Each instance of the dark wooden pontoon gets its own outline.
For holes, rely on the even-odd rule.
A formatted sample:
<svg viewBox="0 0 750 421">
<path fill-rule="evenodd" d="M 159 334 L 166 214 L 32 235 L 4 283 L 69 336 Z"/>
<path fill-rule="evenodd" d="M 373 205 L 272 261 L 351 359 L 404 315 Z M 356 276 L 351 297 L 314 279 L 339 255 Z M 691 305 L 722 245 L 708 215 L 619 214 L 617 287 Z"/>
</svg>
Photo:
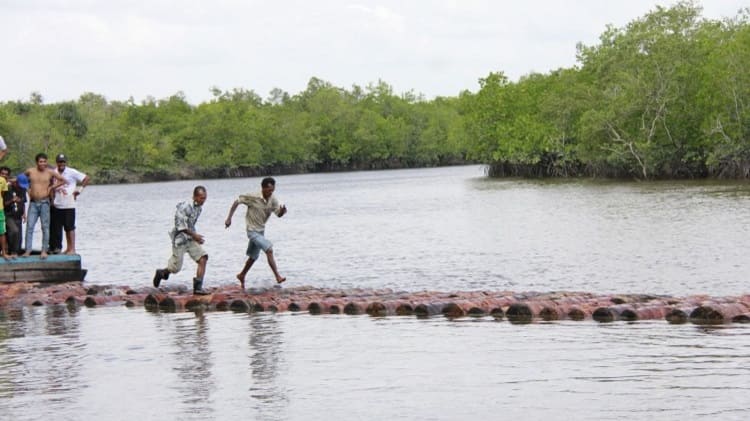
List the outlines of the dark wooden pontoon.
<svg viewBox="0 0 750 421">
<path fill-rule="evenodd" d="M 25 282 L 35 282 L 54 283 L 75 281 L 82 282 L 86 274 L 86 270 L 81 268 L 81 259 L 80 255 L 50 255 L 45 259 L 41 259 L 38 254 L 33 254 L 28 257 L 19 257 L 9 260 L 0 259 L 0 283 Z"/>
</svg>

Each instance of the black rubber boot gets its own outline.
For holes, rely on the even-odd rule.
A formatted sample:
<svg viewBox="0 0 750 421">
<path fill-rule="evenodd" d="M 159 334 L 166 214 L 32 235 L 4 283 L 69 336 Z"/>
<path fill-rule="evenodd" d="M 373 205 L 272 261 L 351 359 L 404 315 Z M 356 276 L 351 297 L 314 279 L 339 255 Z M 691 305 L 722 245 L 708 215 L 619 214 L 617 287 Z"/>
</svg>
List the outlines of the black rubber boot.
<svg viewBox="0 0 750 421">
<path fill-rule="evenodd" d="M 153 284 L 155 288 L 158 288 L 160 284 L 161 280 L 165 280 L 168 279 L 169 275 L 169 271 L 162 269 L 157 269 L 154 276 L 153 280 Z"/>
<path fill-rule="evenodd" d="M 203 280 L 198 278 L 194 278 L 193 281 L 193 289 L 194 287 L 193 294 L 196 295 L 209 295 L 210 293 L 202 288 L 203 284 Z"/>
</svg>

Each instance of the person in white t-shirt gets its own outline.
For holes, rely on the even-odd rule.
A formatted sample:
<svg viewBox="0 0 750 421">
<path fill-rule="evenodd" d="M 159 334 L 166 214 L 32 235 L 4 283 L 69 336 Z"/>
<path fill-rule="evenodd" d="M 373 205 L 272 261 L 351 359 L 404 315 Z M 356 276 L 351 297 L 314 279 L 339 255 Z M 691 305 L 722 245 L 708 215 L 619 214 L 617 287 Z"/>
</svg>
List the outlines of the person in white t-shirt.
<svg viewBox="0 0 750 421">
<path fill-rule="evenodd" d="M 50 232 L 49 249 L 51 254 L 60 253 L 62 249 L 62 232 L 65 231 L 66 245 L 65 254 L 76 254 L 75 236 L 76 204 L 77 197 L 81 194 L 85 186 L 89 184 L 90 180 L 87 175 L 73 168 L 67 166 L 67 157 L 63 154 L 59 154 L 56 158 L 57 173 L 63 177 L 66 183 L 54 190 L 54 198 L 51 209 L 50 222 Z"/>
<path fill-rule="evenodd" d="M 1 160 L 6 156 L 8 152 L 8 148 L 2 136 L 0 136 L 0 160 Z"/>
</svg>

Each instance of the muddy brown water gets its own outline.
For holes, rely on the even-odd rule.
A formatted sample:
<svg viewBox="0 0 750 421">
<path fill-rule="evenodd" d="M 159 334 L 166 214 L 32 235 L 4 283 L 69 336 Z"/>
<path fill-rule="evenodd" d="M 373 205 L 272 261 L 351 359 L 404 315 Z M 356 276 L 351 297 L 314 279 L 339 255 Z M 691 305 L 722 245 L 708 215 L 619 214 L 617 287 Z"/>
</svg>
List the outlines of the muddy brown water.
<svg viewBox="0 0 750 421">
<path fill-rule="evenodd" d="M 745 324 L 714 327 L 669 324 L 665 321 L 599 323 L 567 321 L 521 325 L 485 318 L 460 320 L 280 313 L 159 313 L 137 308 L 70 308 L 47 306 L 0 310 L 0 419 L 215 419 L 238 416 L 247 419 L 493 419 L 511 416 L 554 419 L 595 419 L 621 417 L 672 419 L 747 419 L 748 413 L 750 330 Z M 585 291 L 611 293 L 736 295 L 749 292 L 746 257 L 750 246 L 750 186 L 743 182 L 674 182 L 640 183 L 579 180 L 568 181 L 489 180 L 479 166 L 434 169 L 280 176 L 276 191 L 291 211 L 283 219 L 272 218 L 267 229 L 281 269 L 291 284 L 336 288 L 389 288 L 408 291 L 439 290 Z M 164 265 L 169 251 L 167 234 L 175 203 L 188 197 L 197 181 L 88 187 L 81 197 L 78 224 L 79 247 L 90 284 L 149 285 L 154 268 Z M 203 181 L 210 193 L 198 227 L 207 239 L 209 285 L 229 284 L 242 263 L 245 241 L 241 212 L 227 231 L 222 224 L 235 194 L 258 189 L 259 178 Z M 273 280 L 263 259 L 250 271 L 248 286 L 265 286 Z M 167 281 L 187 286 L 195 266 L 188 262 L 185 271 Z"/>
</svg>

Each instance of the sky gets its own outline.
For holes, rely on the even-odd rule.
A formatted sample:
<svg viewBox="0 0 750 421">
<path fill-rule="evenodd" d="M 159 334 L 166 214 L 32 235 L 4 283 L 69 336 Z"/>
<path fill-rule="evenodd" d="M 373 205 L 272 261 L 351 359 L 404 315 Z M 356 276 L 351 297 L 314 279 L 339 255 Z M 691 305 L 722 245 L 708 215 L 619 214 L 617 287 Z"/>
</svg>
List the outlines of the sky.
<svg viewBox="0 0 750 421">
<path fill-rule="evenodd" d="M 675 1 L 625 0 L 296 0 L 0 0 L 0 101 L 27 100 L 32 92 L 39 92 L 47 103 L 75 100 L 88 91 L 105 96 L 109 100 L 165 98 L 180 92 L 194 105 L 212 99 L 211 88 L 252 90 L 265 99 L 275 87 L 294 95 L 304 90 L 312 76 L 347 89 L 385 81 L 398 94 L 411 91 L 428 99 L 438 96 L 457 96 L 462 90 L 478 91 L 478 79 L 500 70 L 513 80 L 532 72 L 544 72 L 576 65 L 576 44 L 594 45 L 609 23 L 619 28 L 659 6 L 672 6 Z M 713 19 L 736 16 L 739 9 L 750 6 L 748 0 L 702 0 L 703 16 Z"/>
</svg>

